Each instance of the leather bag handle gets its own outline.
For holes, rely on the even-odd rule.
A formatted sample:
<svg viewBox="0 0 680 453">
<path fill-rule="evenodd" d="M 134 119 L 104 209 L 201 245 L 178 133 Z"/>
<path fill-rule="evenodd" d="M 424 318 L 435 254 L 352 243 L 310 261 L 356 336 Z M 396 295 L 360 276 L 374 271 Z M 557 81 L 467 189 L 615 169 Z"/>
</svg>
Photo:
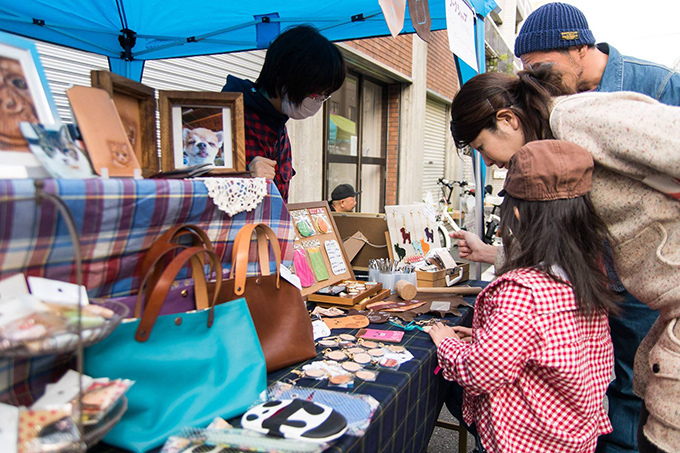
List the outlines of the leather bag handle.
<svg viewBox="0 0 680 453">
<path fill-rule="evenodd" d="M 214 309 L 222 282 L 222 267 L 218 256 L 213 252 L 201 247 L 188 247 L 178 245 L 168 249 L 165 253 L 173 253 L 177 249 L 184 249 L 164 269 L 147 302 L 142 314 L 138 328 L 135 335 L 135 339 L 140 342 L 144 342 L 148 339 L 172 284 L 179 271 L 194 257 L 207 255 L 211 264 L 209 275 L 214 272 L 216 276 L 215 289 L 209 303 L 209 310 L 207 323 L 208 329 L 212 326 L 214 319 Z M 208 294 L 205 274 L 202 270 L 198 275 L 193 276 L 196 287 L 196 297 L 208 298 Z M 141 311 L 143 291 L 139 291 L 137 298 L 136 314 Z M 161 254 L 153 264 L 155 268 L 166 254 Z M 146 285 L 149 275 L 148 273 L 142 284 Z"/>
<path fill-rule="evenodd" d="M 261 223 L 257 224 L 245 224 L 238 233 L 233 245 L 232 256 L 232 275 L 235 280 L 234 291 L 236 295 L 241 296 L 245 291 L 245 287 L 252 234 L 255 229 L 257 236 L 258 255 L 261 274 L 265 276 L 270 275 L 269 266 L 269 247 L 267 243 L 268 238 L 274 253 L 276 265 L 276 273 L 277 277 L 276 284 L 278 290 L 280 286 L 280 272 L 281 254 L 278 239 L 272 229 L 266 224 Z"/>
<path fill-rule="evenodd" d="M 144 256 L 142 262 L 140 275 L 145 275 L 151 267 L 151 263 L 155 262 L 159 255 L 162 255 L 169 246 L 175 243 L 175 239 L 188 235 L 192 235 L 192 245 L 198 247 L 202 246 L 208 250 L 214 251 L 213 244 L 202 228 L 192 224 L 183 224 L 174 226 L 169 229 L 154 242 Z"/>
<path fill-rule="evenodd" d="M 159 279 L 162 272 L 163 266 L 159 265 L 154 265 L 160 256 L 168 256 L 167 251 L 171 249 L 178 249 L 174 246 L 179 245 L 175 240 L 188 235 L 192 236 L 192 245 L 198 247 L 203 247 L 208 250 L 214 251 L 213 244 L 205 232 L 201 228 L 196 225 L 190 224 L 175 225 L 168 230 L 154 242 L 144 256 L 140 269 L 140 275 L 147 276 L 151 270 L 152 272 L 148 277 L 146 288 L 146 297 L 148 301 L 152 291 Z M 190 261 L 192 268 L 192 276 L 203 272 L 204 263 L 202 254 L 192 258 Z M 208 302 L 207 298 L 196 298 L 196 309 L 204 309 L 208 308 Z M 140 316 L 138 312 L 136 317 Z M 185 248 L 188 246 L 181 246 Z M 142 288 L 140 285 L 140 292 Z"/>
</svg>

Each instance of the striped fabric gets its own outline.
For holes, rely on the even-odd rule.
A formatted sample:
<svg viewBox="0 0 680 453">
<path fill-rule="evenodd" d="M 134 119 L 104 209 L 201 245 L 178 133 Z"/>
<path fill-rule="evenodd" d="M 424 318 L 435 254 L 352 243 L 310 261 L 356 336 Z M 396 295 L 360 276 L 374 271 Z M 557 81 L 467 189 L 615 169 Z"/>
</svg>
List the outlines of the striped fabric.
<svg viewBox="0 0 680 453">
<path fill-rule="evenodd" d="M 229 268 L 233 241 L 238 231 L 245 223 L 262 222 L 271 226 L 279 238 L 284 265 L 291 265 L 292 259 L 294 233 L 286 207 L 274 184 L 268 181 L 268 193 L 255 210 L 230 217 L 214 205 L 203 182 L 188 180 L 143 180 L 123 179 L 53 180 L 44 180 L 45 191 L 61 196 L 74 216 L 80 237 L 83 261 L 83 281 L 90 297 L 112 297 L 128 295 L 135 292 L 139 284 L 139 277 L 135 272 L 140 259 L 152 243 L 171 226 L 187 223 L 197 225 L 206 230 L 225 266 Z M 14 201 L 10 199 L 33 197 L 35 190 L 33 180 L 0 180 L 0 249 L 0 279 L 19 273 L 71 282 L 75 282 L 75 268 L 72 244 L 64 221 L 49 201 L 38 207 L 34 201 Z M 254 274 L 257 270 L 254 264 L 249 271 Z"/>
</svg>

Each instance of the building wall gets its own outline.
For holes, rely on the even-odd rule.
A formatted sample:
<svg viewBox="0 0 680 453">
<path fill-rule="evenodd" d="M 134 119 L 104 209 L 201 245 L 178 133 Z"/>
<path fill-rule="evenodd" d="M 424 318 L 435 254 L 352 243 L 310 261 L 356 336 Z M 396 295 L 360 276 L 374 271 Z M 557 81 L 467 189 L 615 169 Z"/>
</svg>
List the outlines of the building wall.
<svg viewBox="0 0 680 453">
<path fill-rule="evenodd" d="M 453 98 L 459 89 L 458 77 L 453 56 L 449 48 L 448 35 L 446 30 L 440 30 L 431 33 L 427 51 L 427 88 L 449 100 Z"/>
<path fill-rule="evenodd" d="M 409 77 L 413 74 L 411 65 L 413 49 L 413 44 L 412 35 L 400 35 L 395 38 L 390 37 L 369 38 L 344 42 L 349 46 L 366 55 L 382 63 Z"/>
</svg>

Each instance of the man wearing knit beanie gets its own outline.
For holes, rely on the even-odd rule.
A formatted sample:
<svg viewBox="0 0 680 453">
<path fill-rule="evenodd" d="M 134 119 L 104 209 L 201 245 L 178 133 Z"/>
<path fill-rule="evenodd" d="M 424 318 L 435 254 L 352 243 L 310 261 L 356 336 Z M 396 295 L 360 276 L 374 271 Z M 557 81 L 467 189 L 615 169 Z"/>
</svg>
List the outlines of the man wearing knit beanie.
<svg viewBox="0 0 680 453">
<path fill-rule="evenodd" d="M 552 63 L 554 69 L 562 74 L 564 85 L 575 92 L 596 90 L 605 92 L 632 91 L 647 95 L 663 103 L 676 106 L 680 105 L 680 74 L 662 65 L 622 55 L 613 47 L 605 43 L 596 44 L 594 36 L 583 13 L 577 8 L 568 4 L 555 2 L 546 4 L 533 11 L 526 19 L 515 41 L 515 55 L 521 59 L 525 67 L 541 63 Z M 658 312 L 653 311 L 629 293 L 621 283 L 612 265 L 608 265 L 607 270 L 612 280 L 612 287 L 622 298 L 620 316 L 609 318 L 616 361 L 615 369 L 616 378 L 610 385 L 608 390 L 610 418 L 613 426 L 613 432 L 599 439 L 597 452 L 639 451 L 635 434 L 641 412 L 643 424 L 647 416 L 646 409 L 640 399 L 633 394 L 632 385 L 635 352 L 658 316 Z M 646 438 L 640 438 L 641 446 L 648 447 Z"/>
<path fill-rule="evenodd" d="M 555 70 L 562 73 L 565 86 L 576 92 L 596 90 L 605 92 L 620 91 L 632 91 L 645 94 L 663 103 L 671 105 L 680 105 L 680 74 L 662 65 L 622 55 L 613 47 L 605 43 L 595 45 L 595 38 L 584 15 L 577 7 L 564 3 L 555 2 L 543 5 L 531 13 L 524 22 L 515 42 L 515 55 L 521 59 L 525 67 L 540 63 L 552 63 Z"/>
</svg>

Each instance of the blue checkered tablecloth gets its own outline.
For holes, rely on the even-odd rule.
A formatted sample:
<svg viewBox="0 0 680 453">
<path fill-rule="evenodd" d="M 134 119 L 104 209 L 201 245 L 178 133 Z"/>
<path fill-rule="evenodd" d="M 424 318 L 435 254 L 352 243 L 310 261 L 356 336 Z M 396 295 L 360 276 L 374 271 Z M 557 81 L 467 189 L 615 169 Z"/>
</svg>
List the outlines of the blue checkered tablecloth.
<svg viewBox="0 0 680 453">
<path fill-rule="evenodd" d="M 230 217 L 215 206 L 203 182 L 190 180 L 144 180 L 122 179 L 43 180 L 46 192 L 58 195 L 64 200 L 75 219 L 80 239 L 83 262 L 83 281 L 90 297 L 110 297 L 125 296 L 137 291 L 139 278 L 135 271 L 140 259 L 153 242 L 170 227 L 187 223 L 197 225 L 205 230 L 226 267 L 230 261 L 233 241 L 238 231 L 244 224 L 262 222 L 271 226 L 279 239 L 285 266 L 291 264 L 292 258 L 294 234 L 287 209 L 274 184 L 268 181 L 268 193 L 254 210 L 240 213 Z M 35 193 L 34 180 L 0 180 L 0 228 L 0 279 L 18 273 L 71 282 L 75 282 L 75 268 L 72 245 L 65 223 L 52 203 L 44 202 L 38 207 L 33 201 L 10 201 L 14 198 L 32 197 Z M 256 272 L 255 263 L 250 271 Z"/>
<path fill-rule="evenodd" d="M 333 386 L 332 391 L 367 394 L 373 396 L 379 403 L 379 407 L 375 413 L 365 434 L 360 437 L 345 435 L 332 444 L 326 452 L 341 453 L 420 453 L 425 452 L 449 388 L 449 383 L 439 374 L 435 375 L 434 371 L 438 364 L 436 348 L 428 334 L 419 330 L 406 331 L 400 345 L 406 347 L 415 358 L 400 365 L 396 371 L 381 367 L 376 382 L 368 382 L 355 379 L 353 388 L 347 390 Z M 279 381 L 293 380 L 299 377 L 291 370 L 301 370 L 303 365 L 322 357 L 323 347 L 317 346 L 318 358 L 268 375 L 269 384 Z M 471 326 L 473 309 L 460 306 L 461 317 L 448 314 L 445 318 L 449 325 Z M 327 380 L 300 379 L 296 382 L 299 386 L 329 389 Z M 389 330 L 401 330 L 387 323 L 369 325 L 370 328 Z M 333 335 L 344 333 L 355 334 L 359 329 L 333 329 Z M 486 282 L 466 282 L 475 286 L 484 286 Z M 475 296 L 463 298 L 468 302 L 474 305 Z M 420 315 L 417 319 L 427 319 L 429 315 Z"/>
</svg>

